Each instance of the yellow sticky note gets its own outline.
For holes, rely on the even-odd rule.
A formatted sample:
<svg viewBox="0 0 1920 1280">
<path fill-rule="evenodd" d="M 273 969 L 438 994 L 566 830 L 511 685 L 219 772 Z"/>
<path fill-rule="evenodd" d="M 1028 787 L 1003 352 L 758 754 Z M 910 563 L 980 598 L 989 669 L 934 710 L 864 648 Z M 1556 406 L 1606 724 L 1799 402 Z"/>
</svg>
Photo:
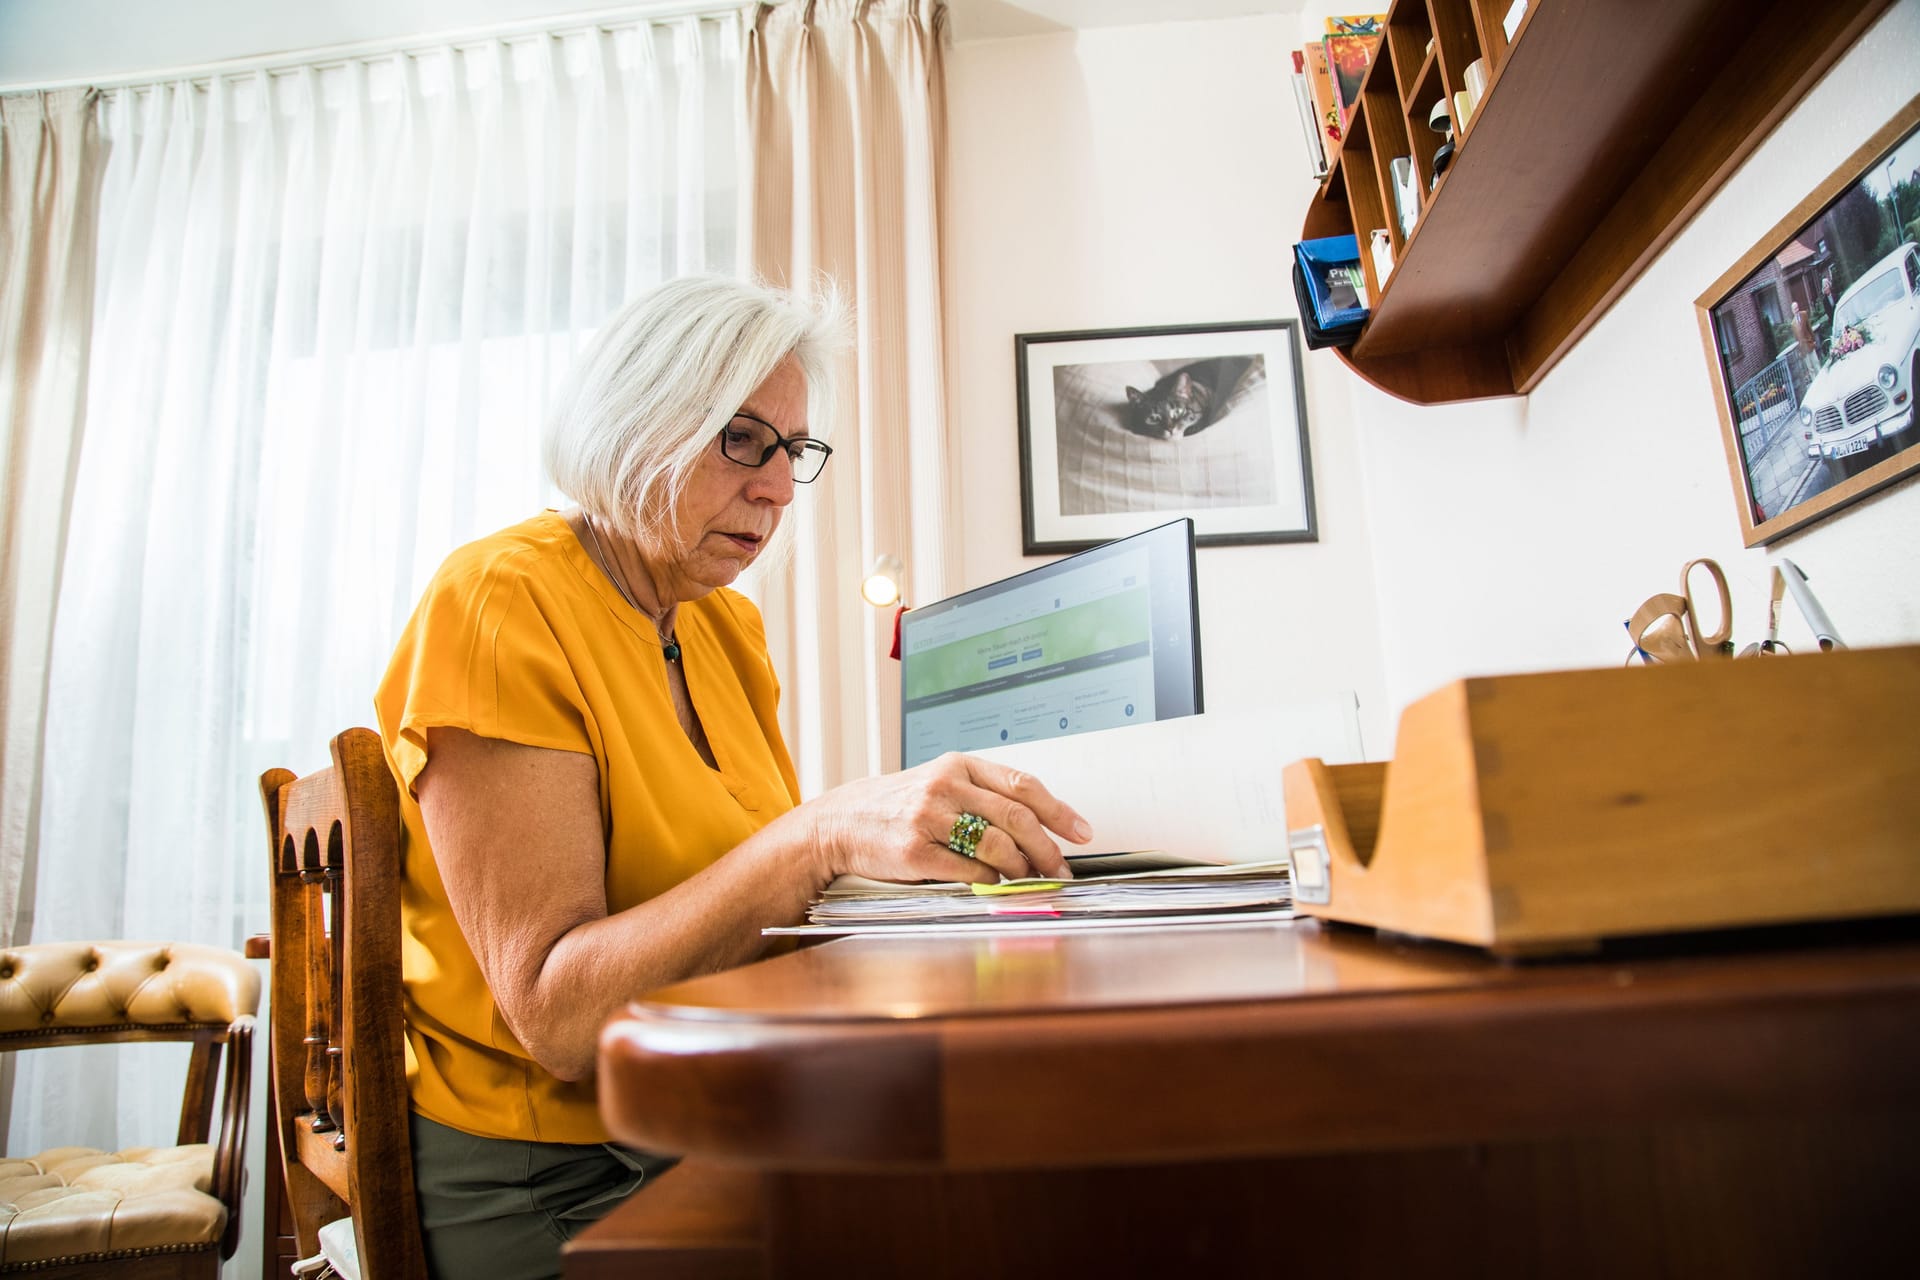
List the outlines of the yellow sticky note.
<svg viewBox="0 0 1920 1280">
<path fill-rule="evenodd" d="M 999 896 L 1057 889 L 1063 887 L 1066 882 L 1051 880 L 1022 879 L 989 885 L 975 884 L 971 886 L 974 894 L 981 896 Z"/>
</svg>

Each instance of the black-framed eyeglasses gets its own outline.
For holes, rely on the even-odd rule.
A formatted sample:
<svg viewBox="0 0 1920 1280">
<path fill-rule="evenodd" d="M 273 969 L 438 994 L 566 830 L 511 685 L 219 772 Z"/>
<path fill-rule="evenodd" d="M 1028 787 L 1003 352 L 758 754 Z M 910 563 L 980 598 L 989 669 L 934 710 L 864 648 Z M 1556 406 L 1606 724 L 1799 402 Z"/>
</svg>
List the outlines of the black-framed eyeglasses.
<svg viewBox="0 0 1920 1280">
<path fill-rule="evenodd" d="M 797 483 L 810 483 L 818 477 L 833 450 L 826 443 L 806 437 L 784 437 L 770 424 L 749 414 L 736 413 L 719 435 L 722 452 L 730 460 L 747 467 L 758 468 L 769 462 L 777 452 L 784 450 L 790 461 L 793 480 Z"/>
</svg>

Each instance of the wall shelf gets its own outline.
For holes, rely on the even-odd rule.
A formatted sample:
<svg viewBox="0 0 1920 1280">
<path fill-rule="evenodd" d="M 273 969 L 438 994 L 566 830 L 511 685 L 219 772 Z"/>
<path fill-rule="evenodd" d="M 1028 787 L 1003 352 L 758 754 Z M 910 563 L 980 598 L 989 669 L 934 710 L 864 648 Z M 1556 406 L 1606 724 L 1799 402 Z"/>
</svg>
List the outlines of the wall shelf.
<svg viewBox="0 0 1920 1280">
<path fill-rule="evenodd" d="M 1500 25 L 1509 0 L 1396 0 L 1343 147 L 1304 220 L 1304 237 L 1356 234 L 1374 310 L 1367 326 L 1340 358 L 1363 378 L 1400 399 L 1429 404 L 1529 393 L 1892 0 L 1645 0 L 1533 0 L 1510 45 Z M 1424 193 L 1440 139 L 1426 124 L 1431 106 L 1463 89 L 1466 66 L 1484 57 L 1491 74 L 1488 89 L 1459 138 L 1455 157 L 1404 242 L 1393 212 L 1389 162 L 1411 153 Z M 1374 277 L 1367 239 L 1378 228 L 1389 228 L 1396 264 L 1384 288 Z"/>
</svg>

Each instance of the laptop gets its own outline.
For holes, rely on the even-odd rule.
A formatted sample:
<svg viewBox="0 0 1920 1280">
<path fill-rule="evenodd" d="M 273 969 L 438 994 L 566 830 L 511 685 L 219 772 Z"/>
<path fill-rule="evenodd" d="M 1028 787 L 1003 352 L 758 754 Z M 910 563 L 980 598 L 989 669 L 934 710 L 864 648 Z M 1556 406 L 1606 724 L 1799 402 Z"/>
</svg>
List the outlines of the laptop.
<svg viewBox="0 0 1920 1280">
<path fill-rule="evenodd" d="M 950 751 L 969 751 L 1197 714 L 1203 708 L 1193 520 L 1183 518 L 905 613 L 901 618 L 902 768 L 909 768 Z"/>
</svg>

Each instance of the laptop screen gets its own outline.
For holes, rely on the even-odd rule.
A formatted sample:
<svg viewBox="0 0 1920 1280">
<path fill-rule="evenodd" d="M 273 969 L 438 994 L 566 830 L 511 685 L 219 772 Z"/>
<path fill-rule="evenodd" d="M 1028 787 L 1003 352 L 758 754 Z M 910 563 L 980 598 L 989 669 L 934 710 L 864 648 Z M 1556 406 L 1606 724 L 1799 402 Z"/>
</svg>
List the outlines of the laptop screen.
<svg viewBox="0 0 1920 1280">
<path fill-rule="evenodd" d="M 1203 710 L 1192 520 L 1181 519 L 903 614 L 901 621 L 902 767 L 911 767 L 949 751 L 964 751 L 1190 715 Z"/>
</svg>

